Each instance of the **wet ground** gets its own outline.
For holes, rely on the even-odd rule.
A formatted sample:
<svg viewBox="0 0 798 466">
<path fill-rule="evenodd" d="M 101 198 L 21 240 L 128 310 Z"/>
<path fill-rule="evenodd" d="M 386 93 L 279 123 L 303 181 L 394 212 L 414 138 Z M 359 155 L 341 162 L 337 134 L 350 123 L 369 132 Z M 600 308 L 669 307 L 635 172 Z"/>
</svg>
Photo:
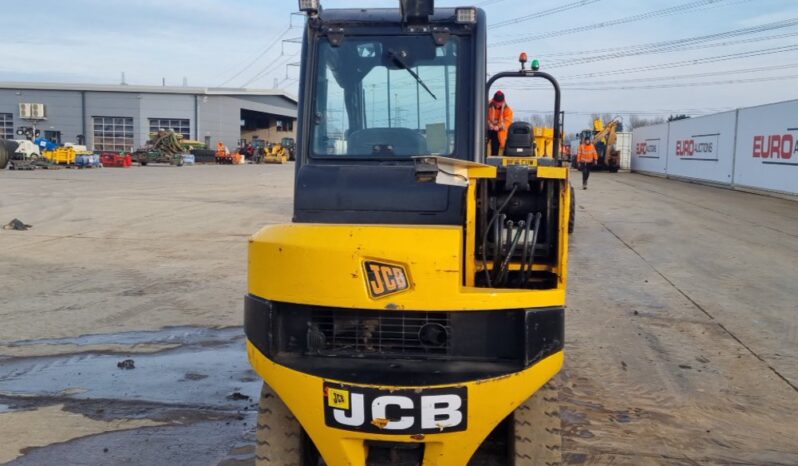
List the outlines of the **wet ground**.
<svg viewBox="0 0 798 466">
<path fill-rule="evenodd" d="M 252 430 L 259 383 L 247 364 L 241 331 L 247 236 L 264 224 L 290 220 L 293 166 L 154 167 L 71 171 L 0 172 L 0 224 L 17 217 L 34 228 L 25 232 L 0 230 L 0 464 L 252 465 L 254 452 Z M 592 465 L 798 465 L 798 317 L 798 203 L 637 175 L 597 173 L 591 179 L 590 191 L 577 191 L 577 229 L 573 239 L 565 370 L 558 380 L 565 463 Z"/>
<path fill-rule="evenodd" d="M 246 238 L 265 223 L 289 220 L 292 167 L 202 167 L 197 166 L 41 172 L 0 172 L 0 224 L 19 217 L 34 228 L 25 232 L 0 230 L 0 463 L 18 465 L 67 464 L 206 465 L 254 463 L 254 418 L 260 383 L 247 364 L 242 328 L 242 300 L 245 292 Z"/>
</svg>

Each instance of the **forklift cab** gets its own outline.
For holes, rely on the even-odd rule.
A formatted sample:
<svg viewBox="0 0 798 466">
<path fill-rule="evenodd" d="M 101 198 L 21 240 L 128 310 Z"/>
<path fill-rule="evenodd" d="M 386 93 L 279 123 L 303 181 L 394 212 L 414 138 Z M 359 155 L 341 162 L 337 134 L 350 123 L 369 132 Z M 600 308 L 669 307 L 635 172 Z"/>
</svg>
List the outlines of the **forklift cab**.
<svg viewBox="0 0 798 466">
<path fill-rule="evenodd" d="M 464 207 L 463 188 L 417 183 L 414 171 L 413 156 L 434 155 L 474 161 L 474 154 L 479 152 L 484 130 L 484 81 L 477 78 L 485 75 L 485 28 L 476 28 L 476 23 L 485 21 L 484 12 L 469 8 L 470 16 L 453 9 L 437 8 L 432 15 L 421 17 L 404 16 L 397 9 L 351 10 L 324 10 L 310 17 L 305 39 L 307 60 L 300 89 L 301 99 L 297 145 L 295 222 L 419 224 L 459 225 Z M 338 195 L 328 196 L 333 187 Z"/>
</svg>

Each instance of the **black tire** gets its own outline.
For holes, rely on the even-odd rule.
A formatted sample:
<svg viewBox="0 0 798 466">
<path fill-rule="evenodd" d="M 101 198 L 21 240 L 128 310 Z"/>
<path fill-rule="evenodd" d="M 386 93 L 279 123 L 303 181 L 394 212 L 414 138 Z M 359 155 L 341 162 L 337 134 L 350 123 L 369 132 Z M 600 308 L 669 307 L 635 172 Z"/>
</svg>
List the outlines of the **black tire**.
<svg viewBox="0 0 798 466">
<path fill-rule="evenodd" d="M 568 231 L 569 235 L 574 233 L 575 225 L 575 192 L 573 186 L 570 186 L 570 203 L 569 216 Z"/>
<path fill-rule="evenodd" d="M 4 150 L 0 149 L 5 154 L 0 161 L 0 169 L 5 169 L 6 167 L 13 158 L 15 153 L 19 147 L 19 143 L 15 141 L 11 140 L 0 141 L 0 145 Z"/>
<path fill-rule="evenodd" d="M 557 388 L 550 382 L 517 408 L 514 414 L 515 444 L 515 466 L 560 466 L 562 461 L 562 455 L 561 424 L 559 412 L 559 400 Z"/>
<path fill-rule="evenodd" d="M 0 141 L 0 170 L 5 169 L 10 159 L 10 153 L 6 147 L 5 141 Z"/>
<path fill-rule="evenodd" d="M 611 166 L 610 168 L 609 166 L 609 172 L 612 173 L 617 173 L 619 171 L 619 167 L 615 166 Z"/>
<path fill-rule="evenodd" d="M 286 406 L 265 382 L 262 388 L 259 406 L 256 431 L 256 466 L 302 466 L 302 430 L 299 423 Z"/>
</svg>

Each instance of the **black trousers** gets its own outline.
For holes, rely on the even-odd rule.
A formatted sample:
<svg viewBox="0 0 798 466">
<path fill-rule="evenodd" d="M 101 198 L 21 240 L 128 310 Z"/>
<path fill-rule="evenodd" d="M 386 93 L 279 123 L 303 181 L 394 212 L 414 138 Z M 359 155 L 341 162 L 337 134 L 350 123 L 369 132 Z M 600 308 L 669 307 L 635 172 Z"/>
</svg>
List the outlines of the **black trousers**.
<svg viewBox="0 0 798 466">
<path fill-rule="evenodd" d="M 490 155 L 495 156 L 499 156 L 500 144 L 499 135 L 498 131 L 488 130 L 487 137 L 488 135 L 488 139 L 490 146 Z"/>
<path fill-rule="evenodd" d="M 591 163 L 586 163 L 582 162 L 580 168 L 582 175 L 583 186 L 587 186 L 589 176 L 591 171 L 592 165 Z"/>
</svg>

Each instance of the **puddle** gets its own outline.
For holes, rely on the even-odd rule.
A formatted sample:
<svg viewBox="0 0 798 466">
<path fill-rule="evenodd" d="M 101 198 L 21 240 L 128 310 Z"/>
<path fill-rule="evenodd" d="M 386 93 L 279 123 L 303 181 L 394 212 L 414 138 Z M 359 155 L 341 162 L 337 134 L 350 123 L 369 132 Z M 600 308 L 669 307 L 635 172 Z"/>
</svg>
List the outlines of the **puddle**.
<svg viewBox="0 0 798 466">
<path fill-rule="evenodd" d="M 37 466 L 48 464 L 114 465 L 121 464 L 182 466 L 215 465 L 231 459 L 238 459 L 240 464 L 248 464 L 254 466 L 254 453 L 234 455 L 230 454 L 231 445 L 239 444 L 252 428 L 254 418 L 250 417 L 244 421 L 234 423 L 220 422 L 199 423 L 185 426 L 150 427 L 132 430 L 106 433 L 39 448 L 32 448 L 25 451 L 25 455 L 8 463 L 7 466 Z"/>
<path fill-rule="evenodd" d="M 239 328 L 215 332 L 235 332 L 238 337 L 225 343 L 219 343 L 221 336 L 217 333 L 214 345 L 209 347 L 206 340 L 200 339 L 197 332 L 183 333 L 185 340 L 203 344 L 148 354 L 121 355 L 89 354 L 9 359 L 0 364 L 0 393 L 10 396 L 67 397 L 74 399 L 111 399 L 231 409 L 247 407 L 247 402 L 226 399 L 236 391 L 257 401 L 261 382 L 250 368 L 246 354 L 245 340 Z M 124 359 L 134 359 L 136 369 L 122 370 L 116 365 Z M 98 342 L 101 337 L 110 340 L 111 336 L 98 336 L 91 343 Z M 171 338 L 164 334 L 162 338 Z"/>
<path fill-rule="evenodd" d="M 71 406 L 68 411 L 92 417 L 115 419 L 151 418 L 169 422 L 173 425 L 108 432 L 41 447 L 23 449 L 24 455 L 9 463 L 18 466 L 48 464 L 78 464 L 95 465 L 114 464 L 169 465 L 225 464 L 238 466 L 254 464 L 254 431 L 261 380 L 249 367 L 243 330 L 239 327 L 216 329 L 189 327 L 172 327 L 156 331 L 88 335 L 72 338 L 33 340 L 11 342 L 12 346 L 57 345 L 76 345 L 81 346 L 111 344 L 132 347 L 141 344 L 168 344 L 177 347 L 152 353 L 134 354 L 97 352 L 1 359 L 0 372 L 0 413 L 59 403 Z M 126 359 L 134 362 L 123 364 L 124 369 L 117 366 Z"/>
<path fill-rule="evenodd" d="M 159 330 L 149 331 L 136 331 L 108 334 L 92 334 L 75 337 L 12 341 L 0 341 L 0 345 L 11 347 L 46 345 L 74 345 L 78 346 L 99 345 L 173 344 L 186 345 L 192 345 L 197 344 L 210 345 L 227 342 L 242 336 L 244 330 L 240 327 L 231 327 L 218 329 L 199 327 L 182 326 L 178 327 L 167 327 Z"/>
</svg>

